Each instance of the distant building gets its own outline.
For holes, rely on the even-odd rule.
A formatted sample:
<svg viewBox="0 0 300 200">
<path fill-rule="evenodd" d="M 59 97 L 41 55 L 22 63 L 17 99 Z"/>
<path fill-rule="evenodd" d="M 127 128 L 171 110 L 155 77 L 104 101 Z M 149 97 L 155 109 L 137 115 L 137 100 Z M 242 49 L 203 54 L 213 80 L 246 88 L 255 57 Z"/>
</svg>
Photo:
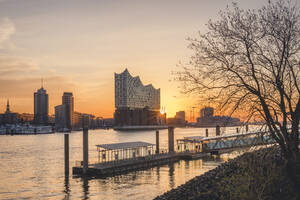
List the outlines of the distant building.
<svg viewBox="0 0 300 200">
<path fill-rule="evenodd" d="M 105 128 L 109 127 L 113 127 L 114 123 L 115 125 L 114 118 L 103 118 L 103 127 Z"/>
<path fill-rule="evenodd" d="M 42 87 L 34 93 L 34 123 L 37 124 L 48 124 L 49 117 L 48 116 L 48 106 L 49 108 L 48 99 L 48 95 L 43 87 Z"/>
<path fill-rule="evenodd" d="M 214 109 L 210 107 L 206 107 L 200 110 L 200 116 L 201 117 L 197 118 L 197 126 L 202 127 L 214 127 L 218 125 L 223 127 L 228 126 L 237 126 L 241 125 L 240 119 L 239 118 L 235 118 L 228 116 L 214 116 Z"/>
<path fill-rule="evenodd" d="M 83 113 L 77 112 L 75 111 L 73 115 L 73 120 L 74 118 L 73 125 L 73 130 L 78 130 L 82 128 L 83 127 L 82 114 Z"/>
<path fill-rule="evenodd" d="M 56 106 L 55 109 L 55 126 L 57 131 L 63 131 L 67 130 L 71 131 L 74 127 L 75 118 L 74 111 L 74 98 L 72 93 L 70 92 L 64 92 L 62 98 L 62 105 Z"/>
<path fill-rule="evenodd" d="M 15 113 L 11 112 L 10 107 L 9 100 L 7 100 L 6 110 L 4 114 L 1 114 L 1 123 L 4 124 L 16 124 L 18 122 L 17 113 Z"/>
<path fill-rule="evenodd" d="M 18 114 L 18 119 L 21 121 L 19 122 L 25 123 L 23 122 L 28 122 L 32 123 L 34 120 L 34 114 L 26 113 L 21 113 L 23 114 Z"/>
<path fill-rule="evenodd" d="M 115 124 L 117 126 L 128 126 L 149 125 L 164 125 L 166 122 L 166 114 L 162 114 L 158 111 L 151 110 L 147 107 L 143 109 L 134 108 L 136 109 L 126 108 L 117 109 L 114 114 Z"/>
<path fill-rule="evenodd" d="M 49 121 L 48 119 L 49 124 L 53 124 L 51 125 L 55 124 L 55 114 L 49 116 Z"/>
<path fill-rule="evenodd" d="M 200 118 L 209 117 L 213 117 L 214 115 L 214 109 L 211 107 L 205 107 L 201 109 L 200 112 Z"/>
<path fill-rule="evenodd" d="M 175 118 L 180 119 L 185 122 L 185 111 L 180 111 L 176 112 Z"/>
<path fill-rule="evenodd" d="M 66 118 L 67 128 L 69 128 L 71 130 L 74 125 L 74 98 L 72 93 L 70 92 L 64 92 L 63 96 L 62 97 L 62 105 L 65 105 L 66 107 Z"/>
<path fill-rule="evenodd" d="M 65 105 L 59 105 L 55 107 L 55 127 L 57 131 L 63 131 L 67 129 L 68 128 L 69 128 L 67 124 L 67 106 Z"/>
<path fill-rule="evenodd" d="M 151 84 L 144 86 L 138 76 L 136 77 L 131 76 L 126 68 L 122 73 L 119 74 L 115 73 L 115 105 L 116 109 L 114 115 L 114 120 L 115 126 L 127 126 L 150 125 L 161 125 L 165 124 L 166 120 L 166 115 L 160 114 L 160 89 L 155 89 Z"/>
<path fill-rule="evenodd" d="M 167 124 L 170 125 L 177 126 L 181 126 L 181 127 L 186 125 L 185 115 L 185 111 L 178 111 L 180 112 L 176 112 L 176 114 L 174 118 L 167 118 Z"/>
</svg>

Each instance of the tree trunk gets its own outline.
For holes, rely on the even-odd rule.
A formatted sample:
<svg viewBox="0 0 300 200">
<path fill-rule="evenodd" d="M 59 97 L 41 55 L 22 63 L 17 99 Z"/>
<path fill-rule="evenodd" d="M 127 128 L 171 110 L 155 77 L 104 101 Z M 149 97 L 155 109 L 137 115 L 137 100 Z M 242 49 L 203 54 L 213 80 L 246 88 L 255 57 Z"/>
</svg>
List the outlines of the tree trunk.
<svg viewBox="0 0 300 200">
<path fill-rule="evenodd" d="M 297 194 L 297 199 L 300 199 L 300 189 L 299 191 L 300 183 L 300 155 L 298 151 L 298 146 L 296 151 L 294 148 L 293 150 L 289 150 L 289 156 L 287 160 L 287 163 L 286 168 L 288 177 L 293 185 L 294 192 Z"/>
</svg>

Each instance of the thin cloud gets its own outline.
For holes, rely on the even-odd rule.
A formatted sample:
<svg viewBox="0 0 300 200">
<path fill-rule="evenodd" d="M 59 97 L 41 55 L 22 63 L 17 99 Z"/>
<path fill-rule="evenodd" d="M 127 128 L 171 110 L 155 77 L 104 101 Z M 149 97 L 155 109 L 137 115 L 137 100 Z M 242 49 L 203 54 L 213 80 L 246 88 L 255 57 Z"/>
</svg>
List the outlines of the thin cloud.
<svg viewBox="0 0 300 200">
<path fill-rule="evenodd" d="M 8 18 L 2 18 L 4 19 L 0 19 L 0 48 L 4 48 L 7 43 L 12 35 L 16 32 L 16 29 L 14 23 Z"/>
<path fill-rule="evenodd" d="M 26 59 L 14 57 L 6 56 L 1 56 L 0 54 L 0 77 L 6 76 L 4 77 L 6 77 L 10 75 L 15 75 L 20 74 L 20 73 L 24 75 L 24 73 L 30 73 L 38 71 L 40 69 L 38 65 L 33 61 Z"/>
</svg>

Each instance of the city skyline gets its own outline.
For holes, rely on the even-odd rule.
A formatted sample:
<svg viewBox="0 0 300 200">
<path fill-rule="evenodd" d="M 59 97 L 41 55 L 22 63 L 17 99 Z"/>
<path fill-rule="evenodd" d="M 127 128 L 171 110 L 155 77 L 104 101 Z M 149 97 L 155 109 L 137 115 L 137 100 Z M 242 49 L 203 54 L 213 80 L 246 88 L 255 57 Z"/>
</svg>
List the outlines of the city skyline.
<svg viewBox="0 0 300 200">
<path fill-rule="evenodd" d="M 114 110 L 113 74 L 127 68 L 134 74 L 140 74 L 146 84 L 150 83 L 161 88 L 161 106 L 166 108 L 167 116 L 174 116 L 177 110 L 188 110 L 196 103 L 179 93 L 176 82 L 172 81 L 172 71 L 176 71 L 176 65 L 180 60 L 185 61 L 191 56 L 186 38 L 196 36 L 198 31 L 203 31 L 206 23 L 211 16 L 216 16 L 220 9 L 224 9 L 232 1 L 197 1 L 193 0 L 188 3 L 181 1 L 154 1 L 150 2 L 128 1 L 124 4 L 120 1 L 92 1 L 88 3 L 81 1 L 48 1 L 32 1 L 0 0 L 0 110 L 5 110 L 5 99 L 10 99 L 12 103 L 12 110 L 22 113 L 33 113 L 32 93 L 40 87 L 40 77 L 44 78 L 49 98 L 49 115 L 54 114 L 54 107 L 60 104 L 61 94 L 65 91 L 72 91 L 76 100 L 77 111 L 90 113 L 97 116 L 112 117 Z M 260 7 L 264 2 L 256 0 L 251 2 L 245 1 L 238 1 L 241 7 L 248 8 Z"/>
</svg>

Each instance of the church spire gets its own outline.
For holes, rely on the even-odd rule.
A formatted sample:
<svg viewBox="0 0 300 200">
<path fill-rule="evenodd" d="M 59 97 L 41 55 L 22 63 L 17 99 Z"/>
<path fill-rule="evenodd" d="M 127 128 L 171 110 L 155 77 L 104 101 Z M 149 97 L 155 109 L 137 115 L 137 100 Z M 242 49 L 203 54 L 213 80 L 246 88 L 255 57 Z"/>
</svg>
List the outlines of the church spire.
<svg viewBox="0 0 300 200">
<path fill-rule="evenodd" d="M 10 111 L 9 99 L 7 99 L 7 104 L 6 113 L 9 113 Z"/>
</svg>

